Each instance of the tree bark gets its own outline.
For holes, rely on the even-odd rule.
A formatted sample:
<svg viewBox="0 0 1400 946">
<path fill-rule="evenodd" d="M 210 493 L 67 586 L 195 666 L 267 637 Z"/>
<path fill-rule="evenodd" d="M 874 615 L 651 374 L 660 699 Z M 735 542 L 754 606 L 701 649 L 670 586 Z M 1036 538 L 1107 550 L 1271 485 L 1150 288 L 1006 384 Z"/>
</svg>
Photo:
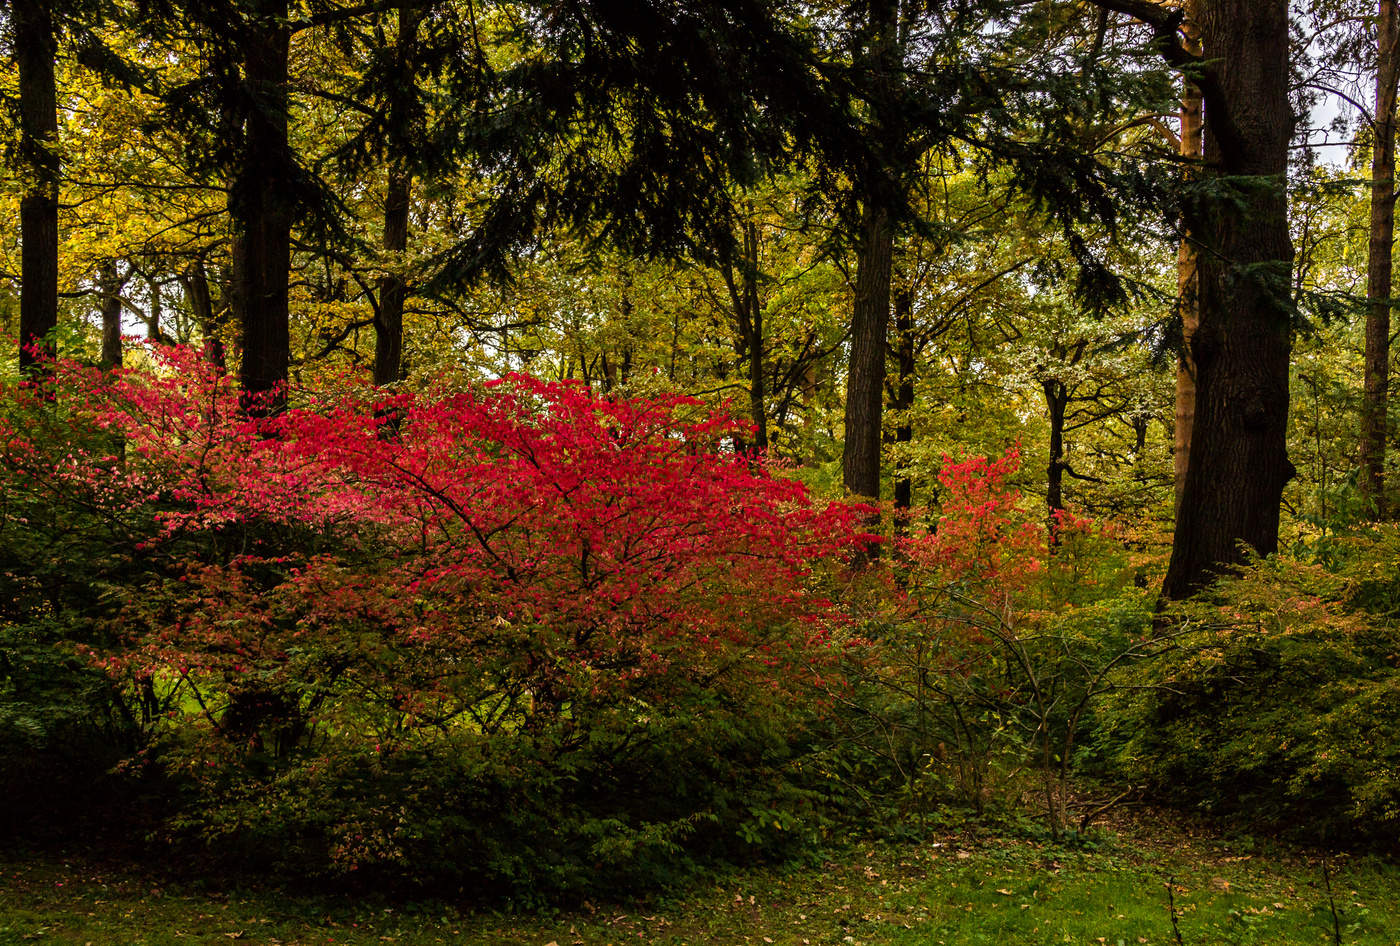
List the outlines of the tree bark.
<svg viewBox="0 0 1400 946">
<path fill-rule="evenodd" d="M 1364 369 L 1364 387 L 1360 433 L 1359 484 L 1362 497 L 1381 516 L 1385 515 L 1384 471 L 1386 459 L 1395 192 L 1395 120 L 1397 81 L 1400 77 L 1400 7 L 1396 0 L 1380 0 L 1378 20 L 1378 48 L 1368 263 L 1366 335 Z"/>
<path fill-rule="evenodd" d="M 153 277 L 146 277 L 150 306 L 147 320 L 147 340 L 158 344 L 162 339 L 163 297 L 161 284 Z"/>
<path fill-rule="evenodd" d="M 20 201 L 21 267 L 19 362 L 22 371 L 29 369 L 53 354 L 51 334 L 57 323 L 58 279 L 58 190 L 61 168 L 58 146 L 57 94 L 55 74 L 56 33 L 49 0 L 11 0 L 14 55 L 18 71 L 20 126 L 20 159 L 25 187 Z"/>
<path fill-rule="evenodd" d="M 1202 246 L 1198 264 L 1200 321 L 1191 349 L 1196 365 L 1197 397 L 1190 456 L 1163 594 L 1168 599 L 1184 598 L 1208 582 L 1222 567 L 1243 560 L 1242 545 L 1262 555 L 1276 552 L 1282 488 L 1296 472 L 1286 453 L 1286 438 L 1292 309 L 1288 283 L 1293 252 L 1288 229 L 1286 179 L 1288 149 L 1294 121 L 1288 98 L 1289 50 L 1288 0 L 1200 0 L 1198 21 L 1205 63 L 1205 173 L 1215 178 L 1209 193 L 1199 200 L 1191 226 Z"/>
<path fill-rule="evenodd" d="M 1047 467 L 1047 491 L 1046 495 L 1047 517 L 1052 542 L 1056 537 L 1056 514 L 1064 509 L 1063 494 L 1063 481 L 1066 464 L 1064 458 L 1064 427 L 1069 395 L 1063 382 L 1054 379 L 1042 381 L 1042 385 L 1050 423 L 1049 460 Z"/>
<path fill-rule="evenodd" d="M 205 360 L 221 373 L 225 367 L 225 352 L 222 332 L 227 315 L 226 311 L 221 315 L 216 315 L 207 271 L 203 258 L 195 260 L 188 265 L 181 277 L 182 285 L 203 338 L 203 355 Z"/>
<path fill-rule="evenodd" d="M 759 244 L 757 223 L 749 219 L 744 225 L 744 242 L 743 303 L 748 313 L 747 361 L 751 417 L 755 426 L 754 449 L 759 452 L 767 451 L 769 445 L 765 364 L 765 339 L 764 316 L 759 291 Z"/>
<path fill-rule="evenodd" d="M 894 485 L 894 505 L 896 512 L 896 526 L 907 522 L 912 503 L 912 480 L 908 468 L 909 463 L 908 448 L 912 441 L 913 428 L 910 413 L 914 405 L 915 343 L 911 293 L 906 289 L 899 292 L 895 298 L 896 357 L 898 376 L 893 406 L 899 417 L 894 439 L 900 458 L 900 469 Z"/>
<path fill-rule="evenodd" d="M 861 210 L 856 246 L 857 262 L 846 398 L 844 446 L 842 462 L 843 484 L 848 493 L 873 500 L 880 497 L 880 468 L 888 325 L 890 312 L 894 224 L 890 206 L 898 167 L 867 167 L 859 186 Z M 872 134 L 887 145 L 876 149 L 876 154 L 895 154 L 899 149 L 888 146 L 898 141 L 899 131 L 892 90 L 900 62 L 898 0 L 871 0 L 868 15 L 868 44 L 865 54 L 866 66 L 872 73 Z"/>
<path fill-rule="evenodd" d="M 244 77 L 249 104 L 243 119 L 243 131 L 229 196 L 235 262 L 234 311 L 240 326 L 241 361 L 239 381 L 249 403 L 259 402 L 261 410 L 276 410 L 282 402 L 289 369 L 290 354 L 288 292 L 290 271 L 293 165 L 288 134 L 288 61 L 290 41 L 288 0 L 250 0 L 244 47 Z"/>
<path fill-rule="evenodd" d="M 843 483 L 848 493 L 872 499 L 879 499 L 882 419 L 892 269 L 893 229 L 889 212 L 873 199 L 862 210 L 846 399 L 845 437 L 843 457 Z"/>
<path fill-rule="evenodd" d="M 402 255 L 408 247 L 409 214 L 412 177 L 404 154 L 397 153 L 390 158 L 383 219 L 383 248 L 394 268 L 379 278 L 379 306 L 374 320 L 375 340 L 374 383 L 380 387 L 403 379 L 402 355 L 403 316 L 408 287 L 401 271 Z M 405 98 L 413 83 L 413 54 L 423 9 L 405 3 L 398 8 L 398 37 L 395 51 L 398 69 L 399 88 L 388 107 L 391 112 L 387 119 L 391 127 L 397 127 L 408 120 Z"/>
<path fill-rule="evenodd" d="M 120 296 L 124 281 L 120 275 L 115 260 L 106 260 L 100 265 L 98 275 L 98 286 L 101 296 L 100 306 L 102 333 L 100 364 L 103 369 L 121 368 L 123 359 L 122 330 L 121 318 L 122 306 Z"/>
<path fill-rule="evenodd" d="M 379 277 L 379 303 L 374 322 L 376 344 L 373 379 L 375 385 L 381 386 L 402 380 L 402 345 L 403 315 L 408 289 L 401 272 L 396 270 Z M 392 267 L 401 265 L 401 256 L 407 247 L 411 179 L 401 160 L 395 159 L 390 168 L 384 208 L 384 230 L 383 247 Z"/>
<path fill-rule="evenodd" d="M 1174 471 L 1175 505 L 1179 509 L 1188 467 L 1196 402 L 1196 379 L 1191 347 L 1199 322 L 1198 250 L 1188 227 L 1183 233 L 1178 249 L 1178 304 L 1182 338 L 1176 373 L 1174 443 Z M 1199 89 L 1190 77 L 1182 76 L 1183 92 L 1180 111 L 1179 153 L 1185 165 L 1183 176 L 1189 181 L 1195 177 L 1203 155 L 1203 100 Z M 1185 23 L 1183 29 L 1187 51 L 1199 54 L 1200 48 L 1195 23 Z M 1187 4 L 1189 11 L 1194 4 Z"/>
</svg>

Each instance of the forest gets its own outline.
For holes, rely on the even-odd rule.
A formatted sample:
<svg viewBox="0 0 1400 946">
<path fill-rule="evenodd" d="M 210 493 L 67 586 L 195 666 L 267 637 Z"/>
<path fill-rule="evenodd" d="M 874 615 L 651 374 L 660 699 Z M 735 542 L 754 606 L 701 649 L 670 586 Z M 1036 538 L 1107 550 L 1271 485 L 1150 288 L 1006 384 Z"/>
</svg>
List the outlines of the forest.
<svg viewBox="0 0 1400 946">
<path fill-rule="evenodd" d="M 1400 0 L 2 0 L 0 11 L 0 843 L 0 942 L 110 942 L 853 943 L 1393 943 L 1400 924 L 1400 408 L 1390 396 Z"/>
</svg>

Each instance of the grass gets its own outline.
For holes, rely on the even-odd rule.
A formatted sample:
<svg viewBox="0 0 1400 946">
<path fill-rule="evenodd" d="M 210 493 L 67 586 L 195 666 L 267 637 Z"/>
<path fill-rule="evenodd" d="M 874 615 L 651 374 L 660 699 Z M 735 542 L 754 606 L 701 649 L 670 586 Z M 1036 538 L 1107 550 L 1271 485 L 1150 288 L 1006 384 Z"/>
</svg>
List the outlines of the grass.
<svg viewBox="0 0 1400 946">
<path fill-rule="evenodd" d="M 1090 849 L 1069 849 L 1016 838 L 975 843 L 953 836 L 919 845 L 852 847 L 818 867 L 737 871 L 680 899 L 586 907 L 566 914 L 521 916 L 463 911 L 439 903 L 405 904 L 361 900 L 290 897 L 272 890 L 209 892 L 200 881 L 158 883 L 134 870 L 100 866 L 90 858 L 0 858 L 0 946 L 36 942 L 101 946 L 247 942 L 271 944 L 522 944 L 568 946 L 643 944 L 777 944 L 781 946 L 931 946 L 935 944 L 1175 944 L 1165 882 L 1171 877 L 1181 943 L 1286 945 L 1335 943 L 1335 929 L 1347 946 L 1400 943 L 1400 871 L 1395 864 L 1370 858 L 1330 860 L 1335 921 L 1320 861 L 1303 854 L 1159 827 L 1127 825 Z"/>
</svg>

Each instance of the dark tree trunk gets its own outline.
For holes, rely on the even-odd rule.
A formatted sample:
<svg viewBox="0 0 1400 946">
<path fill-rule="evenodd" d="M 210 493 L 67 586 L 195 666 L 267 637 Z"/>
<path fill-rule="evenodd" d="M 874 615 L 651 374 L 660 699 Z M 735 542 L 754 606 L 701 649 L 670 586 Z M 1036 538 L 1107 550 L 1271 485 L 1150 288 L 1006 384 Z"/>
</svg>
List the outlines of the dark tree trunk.
<svg viewBox="0 0 1400 946">
<path fill-rule="evenodd" d="M 408 288 L 400 270 L 395 270 L 380 277 L 378 308 L 374 321 L 375 339 L 374 384 L 382 386 L 402 379 L 402 345 L 403 315 Z M 401 263 L 401 254 L 407 249 L 411 178 L 401 161 L 395 159 L 390 169 L 384 209 L 384 231 L 383 248 L 391 259 L 390 265 L 398 267 Z"/>
<path fill-rule="evenodd" d="M 375 340 L 374 384 L 381 386 L 403 379 L 402 351 L 404 309 L 408 290 L 401 268 L 402 256 L 408 245 L 409 215 L 412 178 L 405 154 L 391 155 L 384 208 L 383 248 L 394 268 L 379 279 L 379 306 L 374 320 Z M 399 88 L 389 107 L 391 113 L 386 120 L 394 127 L 408 121 L 405 99 L 413 85 L 413 53 L 422 12 L 418 7 L 403 5 L 398 9 L 398 38 L 396 48 Z"/>
<path fill-rule="evenodd" d="M 909 511 L 912 506 L 912 480 L 908 471 L 908 449 L 912 441 L 913 428 L 911 414 L 914 403 L 915 343 L 911 292 L 903 289 L 895 298 L 896 355 L 898 375 L 893 406 L 899 417 L 894 439 L 900 458 L 900 469 L 894 485 L 894 503 L 897 525 L 907 522 Z"/>
<path fill-rule="evenodd" d="M 758 451 L 766 451 L 769 445 L 767 417 L 767 397 L 765 381 L 765 359 L 766 355 L 764 318 L 759 291 L 759 253 L 757 224 L 750 220 L 745 224 L 744 237 L 745 266 L 743 276 L 743 289 L 744 305 L 749 315 L 747 345 L 750 410 L 755 429 L 753 446 Z"/>
<path fill-rule="evenodd" d="M 1395 117 L 1397 81 L 1400 76 L 1400 25 L 1396 0 L 1380 0 L 1378 22 L 1378 49 L 1368 264 L 1364 389 L 1360 437 L 1360 491 L 1379 516 L 1384 514 L 1384 472 L 1386 456 L 1395 192 Z"/>
<path fill-rule="evenodd" d="M 1191 349 L 1196 365 L 1197 402 L 1190 457 L 1163 595 L 1182 599 L 1208 582 L 1221 566 L 1242 561 L 1241 544 L 1265 555 L 1276 551 L 1282 489 L 1295 471 L 1285 452 L 1292 314 L 1288 285 L 1293 253 L 1287 223 L 1286 169 L 1293 119 L 1289 101 L 1288 0 L 1201 0 L 1199 14 L 1204 60 L 1210 65 L 1205 83 L 1205 173 L 1216 178 L 1191 228 L 1200 239 L 1199 278 L 1200 323 Z"/>
<path fill-rule="evenodd" d="M 198 259 L 188 265 L 181 279 L 194 316 L 203 337 L 203 354 L 206 361 L 221 372 L 225 366 L 225 356 L 223 332 L 226 313 L 216 314 L 208 275 L 203 259 Z"/>
<path fill-rule="evenodd" d="M 877 200 L 870 200 L 862 210 L 847 386 L 843 466 L 843 483 L 848 493 L 872 499 L 879 498 L 882 419 L 892 268 L 893 230 L 890 214 Z"/>
<path fill-rule="evenodd" d="M 163 297 L 161 284 L 155 278 L 147 277 L 147 284 L 150 306 L 147 321 L 147 341 L 159 343 L 162 339 Z"/>
<path fill-rule="evenodd" d="M 856 244 L 857 262 L 847 386 L 843 460 L 843 485 L 848 493 L 872 499 L 879 499 L 882 428 L 891 290 L 894 223 L 890 209 L 901 169 L 885 166 L 865 168 L 864 179 L 859 182 L 861 213 Z M 900 62 L 898 0 L 871 0 L 868 13 L 868 43 L 864 66 L 872 72 L 873 118 L 872 134 L 885 145 L 875 152 L 890 156 L 898 153 L 899 129 L 892 92 Z"/>
<path fill-rule="evenodd" d="M 101 296 L 101 315 L 102 335 L 100 365 L 105 369 L 121 368 L 123 359 L 122 330 L 121 316 L 122 306 L 120 295 L 124 283 L 114 260 L 107 260 L 100 265 L 98 275 L 98 286 Z"/>
<path fill-rule="evenodd" d="M 243 52 L 246 89 L 249 102 L 229 196 L 235 266 L 233 302 L 240 329 L 242 356 L 239 382 L 249 398 L 283 389 L 288 378 L 290 355 L 288 296 L 292 210 L 292 160 L 288 134 L 289 0 L 251 0 Z M 276 410 L 284 395 L 276 394 L 264 408 Z"/>
<path fill-rule="evenodd" d="M 14 55 L 18 71 L 20 126 L 20 161 L 25 188 L 20 201 L 21 267 L 19 362 L 21 370 L 30 368 L 52 352 L 50 335 L 57 323 L 58 277 L 58 187 L 60 175 L 55 68 L 56 38 L 49 0 L 13 0 L 11 7 Z"/>
<path fill-rule="evenodd" d="M 1042 383 L 1050 425 L 1049 458 L 1047 469 L 1047 491 L 1046 495 L 1047 515 L 1052 541 L 1055 536 L 1055 519 L 1057 514 L 1064 509 L 1063 494 L 1063 479 L 1066 466 L 1064 458 L 1064 434 L 1066 413 L 1069 397 L 1064 383 L 1057 380 L 1047 380 Z"/>
</svg>

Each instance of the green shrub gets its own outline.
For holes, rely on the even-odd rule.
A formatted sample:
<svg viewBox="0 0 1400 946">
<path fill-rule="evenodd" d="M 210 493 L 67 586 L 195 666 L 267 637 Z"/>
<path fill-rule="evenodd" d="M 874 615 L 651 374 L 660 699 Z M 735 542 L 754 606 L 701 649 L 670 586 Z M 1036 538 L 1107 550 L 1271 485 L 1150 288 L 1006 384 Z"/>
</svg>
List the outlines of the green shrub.
<svg viewBox="0 0 1400 946">
<path fill-rule="evenodd" d="M 1332 569 L 1283 557 L 1255 563 L 1174 612 L 1176 646 L 1159 662 L 1141 668 L 1127 682 L 1138 688 L 1119 692 L 1100 718 L 1099 746 L 1120 774 L 1145 781 L 1161 798 L 1270 827 L 1313 841 L 1368 841 L 1389 847 L 1400 834 L 1400 627 L 1370 606 L 1391 598 L 1378 594 L 1375 585 L 1392 581 L 1376 561 L 1396 553 L 1392 536 L 1355 542 Z"/>
</svg>

